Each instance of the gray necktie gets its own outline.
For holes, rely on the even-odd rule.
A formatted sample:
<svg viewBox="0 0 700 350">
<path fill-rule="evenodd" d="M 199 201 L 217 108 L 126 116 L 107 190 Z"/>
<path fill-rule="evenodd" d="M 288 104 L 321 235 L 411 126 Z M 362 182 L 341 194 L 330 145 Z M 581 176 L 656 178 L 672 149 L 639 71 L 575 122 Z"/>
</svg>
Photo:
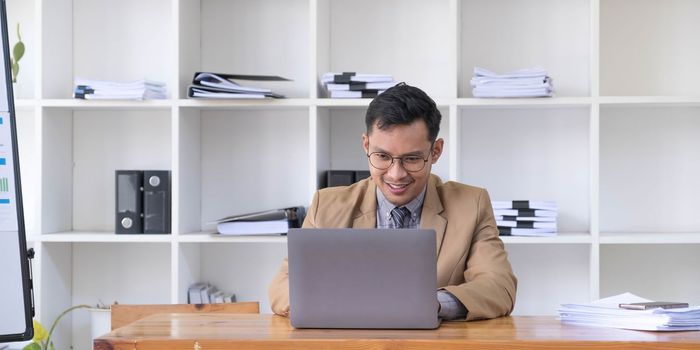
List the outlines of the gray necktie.
<svg viewBox="0 0 700 350">
<path fill-rule="evenodd" d="M 397 207 L 393 209 L 390 214 L 396 228 L 404 228 L 408 227 L 409 222 L 411 215 L 410 210 L 403 206 L 401 207 Z"/>
</svg>

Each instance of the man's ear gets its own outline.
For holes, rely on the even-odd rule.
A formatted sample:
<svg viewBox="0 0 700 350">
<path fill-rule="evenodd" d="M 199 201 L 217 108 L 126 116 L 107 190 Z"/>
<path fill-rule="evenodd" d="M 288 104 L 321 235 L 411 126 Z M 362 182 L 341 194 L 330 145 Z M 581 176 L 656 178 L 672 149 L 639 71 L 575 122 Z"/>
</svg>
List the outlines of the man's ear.
<svg viewBox="0 0 700 350">
<path fill-rule="evenodd" d="M 441 155 L 443 151 L 444 141 L 441 137 L 435 141 L 432 151 L 432 164 L 435 164 Z"/>
<path fill-rule="evenodd" d="M 369 138 L 367 134 L 365 133 L 363 133 L 362 138 L 362 144 L 365 151 L 365 154 L 369 154 L 369 148 L 368 150 L 369 144 Z"/>
</svg>

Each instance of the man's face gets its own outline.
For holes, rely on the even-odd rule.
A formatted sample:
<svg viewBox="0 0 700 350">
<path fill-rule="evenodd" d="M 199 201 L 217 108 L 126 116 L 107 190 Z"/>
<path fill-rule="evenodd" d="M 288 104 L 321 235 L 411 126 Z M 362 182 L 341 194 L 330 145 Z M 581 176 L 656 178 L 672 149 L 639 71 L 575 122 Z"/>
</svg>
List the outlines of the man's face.
<svg viewBox="0 0 700 350">
<path fill-rule="evenodd" d="M 381 152 L 393 157 L 418 156 L 428 160 L 420 171 L 412 172 L 407 171 L 398 159 L 394 159 L 393 164 L 387 169 L 381 170 L 368 163 L 372 179 L 383 194 L 391 203 L 397 206 L 403 206 L 418 196 L 426 186 L 433 165 L 441 155 L 443 144 L 443 139 L 437 139 L 432 147 L 428 137 L 428 128 L 423 119 L 419 119 L 408 125 L 395 125 L 381 131 L 375 124 L 370 135 L 363 134 L 363 146 L 367 154 L 375 152 Z"/>
</svg>

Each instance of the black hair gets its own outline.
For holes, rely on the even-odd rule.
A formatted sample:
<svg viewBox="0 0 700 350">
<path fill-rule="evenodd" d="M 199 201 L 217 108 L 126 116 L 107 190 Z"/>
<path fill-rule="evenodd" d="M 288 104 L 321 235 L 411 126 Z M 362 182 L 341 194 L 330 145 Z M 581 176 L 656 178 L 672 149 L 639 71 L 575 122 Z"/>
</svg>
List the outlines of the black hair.
<svg viewBox="0 0 700 350">
<path fill-rule="evenodd" d="M 380 130 L 388 129 L 395 125 L 405 125 L 413 123 L 416 119 L 423 119 L 428 129 L 428 141 L 433 142 L 435 141 L 439 132 L 441 119 L 441 115 L 434 101 L 423 91 L 417 87 L 411 86 L 402 82 L 388 89 L 373 99 L 367 110 L 365 119 L 367 130 L 369 136 L 375 123 Z"/>
</svg>

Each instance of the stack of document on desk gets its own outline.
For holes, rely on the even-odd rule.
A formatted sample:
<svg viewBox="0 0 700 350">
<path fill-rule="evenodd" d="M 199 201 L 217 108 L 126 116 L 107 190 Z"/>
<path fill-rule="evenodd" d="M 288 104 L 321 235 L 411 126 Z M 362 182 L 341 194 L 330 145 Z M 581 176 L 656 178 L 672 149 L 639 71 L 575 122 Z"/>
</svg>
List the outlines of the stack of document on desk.
<svg viewBox="0 0 700 350">
<path fill-rule="evenodd" d="M 479 67 L 475 67 L 473 76 L 471 82 L 474 97 L 500 98 L 519 97 L 551 97 L 553 92 L 552 80 L 547 74 L 546 70 L 539 68 L 532 68 L 519 70 L 503 74 L 498 74 Z"/>
<path fill-rule="evenodd" d="M 567 324 L 615 328 L 656 331 L 677 331 L 700 330 L 700 307 L 691 307 L 672 309 L 664 309 L 660 308 L 643 310 L 634 310 L 622 309 L 618 305 L 627 303 L 650 302 L 650 300 L 642 298 L 630 293 L 626 293 L 606 298 L 591 303 L 581 304 L 564 304 L 558 309 L 561 322 Z"/>
<path fill-rule="evenodd" d="M 78 99 L 103 100 L 125 99 L 130 100 L 157 99 L 164 99 L 167 97 L 165 83 L 158 82 L 144 79 L 130 82 L 120 82 L 84 79 L 80 78 L 75 78 L 74 98 Z"/>
<path fill-rule="evenodd" d="M 393 79 L 393 75 L 383 74 L 366 74 L 350 72 L 338 73 L 329 72 L 324 74 L 321 79 L 322 84 L 324 85 L 327 93 L 327 97 L 332 98 L 373 98 L 396 84 Z"/>
<path fill-rule="evenodd" d="M 539 201 L 516 200 L 512 201 L 492 201 L 497 226 L 499 231 L 499 235 L 504 236 L 552 236 L 556 235 L 557 229 L 557 218 L 558 214 L 556 202 L 552 201 Z"/>
<path fill-rule="evenodd" d="M 188 88 L 188 97 L 195 98 L 226 99 L 263 99 L 267 97 L 272 98 L 283 98 L 284 96 L 274 92 L 270 89 L 266 88 L 246 86 L 240 84 L 232 79 L 266 82 L 283 81 L 291 81 L 288 79 L 277 76 L 249 75 L 230 74 L 206 72 L 195 72 L 192 83 Z"/>
</svg>

